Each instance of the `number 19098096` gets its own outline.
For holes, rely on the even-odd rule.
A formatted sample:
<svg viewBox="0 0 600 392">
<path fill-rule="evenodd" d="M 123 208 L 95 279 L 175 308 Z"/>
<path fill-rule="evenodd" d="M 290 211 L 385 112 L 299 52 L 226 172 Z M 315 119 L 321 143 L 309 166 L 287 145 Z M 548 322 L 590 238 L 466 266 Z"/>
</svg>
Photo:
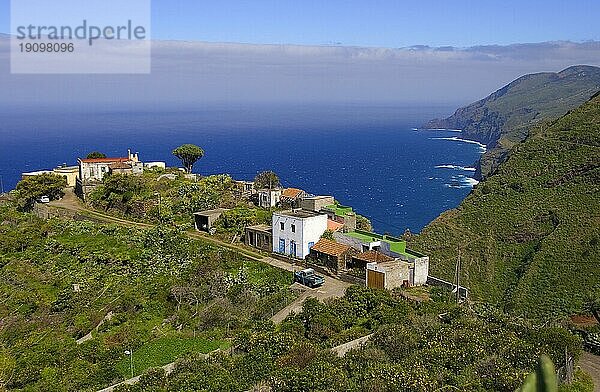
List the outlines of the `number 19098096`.
<svg viewBox="0 0 600 392">
<path fill-rule="evenodd" d="M 20 43 L 19 46 L 21 52 L 24 53 L 71 53 L 75 51 L 74 43 Z"/>
</svg>

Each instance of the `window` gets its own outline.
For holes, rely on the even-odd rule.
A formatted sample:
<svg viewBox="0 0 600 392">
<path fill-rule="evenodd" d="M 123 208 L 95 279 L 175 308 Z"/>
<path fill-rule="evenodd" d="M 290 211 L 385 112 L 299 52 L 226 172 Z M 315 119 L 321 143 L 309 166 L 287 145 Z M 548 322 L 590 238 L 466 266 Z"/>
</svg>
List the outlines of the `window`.
<svg viewBox="0 0 600 392">
<path fill-rule="evenodd" d="M 283 230 L 284 230 L 285 226 L 286 225 L 282 222 L 280 222 L 280 229 Z"/>
<path fill-rule="evenodd" d="M 313 242 L 309 242 L 308 245 L 309 250 L 316 244 Z"/>
<path fill-rule="evenodd" d="M 296 228 L 295 224 L 292 224 L 291 227 L 291 232 L 294 233 L 297 231 L 295 230 Z"/>
</svg>

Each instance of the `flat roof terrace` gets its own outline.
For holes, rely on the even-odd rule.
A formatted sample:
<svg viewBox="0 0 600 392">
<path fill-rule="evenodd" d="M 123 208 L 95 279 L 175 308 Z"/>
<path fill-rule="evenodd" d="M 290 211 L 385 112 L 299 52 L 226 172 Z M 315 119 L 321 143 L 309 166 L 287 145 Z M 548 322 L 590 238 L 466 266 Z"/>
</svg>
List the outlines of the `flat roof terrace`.
<svg viewBox="0 0 600 392">
<path fill-rule="evenodd" d="M 397 238 L 359 230 L 347 233 L 346 234 L 347 236 L 358 239 L 366 243 L 375 242 L 379 241 L 388 243 L 390 246 L 390 250 L 395 253 L 404 255 L 408 257 L 422 257 L 422 255 L 407 251 L 406 246 L 406 242 Z"/>
<path fill-rule="evenodd" d="M 322 215 L 325 215 L 316 212 L 304 210 L 287 210 L 289 211 L 284 211 L 274 212 L 273 215 L 284 216 L 302 219 L 310 218 Z"/>
<path fill-rule="evenodd" d="M 352 215 L 354 214 L 352 207 L 333 204 L 334 205 L 329 205 L 324 208 L 330 211 L 331 211 L 336 214 L 335 215 L 339 216 L 343 216 Z"/>
</svg>

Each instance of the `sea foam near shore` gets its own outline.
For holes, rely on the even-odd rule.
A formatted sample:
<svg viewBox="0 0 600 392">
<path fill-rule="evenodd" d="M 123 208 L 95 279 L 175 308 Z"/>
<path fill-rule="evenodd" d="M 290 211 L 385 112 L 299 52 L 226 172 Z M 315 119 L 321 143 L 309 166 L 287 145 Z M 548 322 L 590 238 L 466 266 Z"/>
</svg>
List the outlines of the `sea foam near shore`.
<svg viewBox="0 0 600 392">
<path fill-rule="evenodd" d="M 480 151 L 483 155 L 487 150 L 487 145 L 484 144 L 473 140 L 464 139 L 457 137 L 436 137 L 430 139 L 435 140 L 445 140 L 459 142 L 473 144 L 477 145 L 480 147 Z"/>
</svg>

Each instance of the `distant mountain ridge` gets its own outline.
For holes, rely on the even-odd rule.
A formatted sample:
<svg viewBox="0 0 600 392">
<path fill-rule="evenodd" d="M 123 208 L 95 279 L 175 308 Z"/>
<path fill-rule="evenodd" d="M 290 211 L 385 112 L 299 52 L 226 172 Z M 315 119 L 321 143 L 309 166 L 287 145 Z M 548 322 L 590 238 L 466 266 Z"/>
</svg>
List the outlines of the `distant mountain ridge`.
<svg viewBox="0 0 600 392">
<path fill-rule="evenodd" d="M 425 125 L 426 128 L 438 128 L 461 129 L 463 138 L 477 141 L 488 145 L 488 151 L 480 161 L 476 175 L 481 178 L 493 173 L 500 163 L 506 160 L 510 148 L 526 138 L 531 127 L 540 122 L 560 117 L 569 111 L 576 108 L 585 102 L 600 89 L 600 67 L 579 65 L 570 67 L 558 73 L 546 72 L 526 75 L 519 78 L 483 99 L 465 107 L 459 109 L 451 116 L 445 119 L 432 120 Z"/>
<path fill-rule="evenodd" d="M 526 140 L 514 146 L 506 161 L 499 165 L 496 172 L 482 181 L 461 204 L 457 209 L 447 211 L 427 226 L 410 244 L 411 248 L 430 255 L 432 275 L 453 281 L 459 250 L 462 263 L 461 282 L 470 288 L 473 298 L 503 305 L 506 310 L 514 314 L 543 319 L 555 319 L 584 312 L 587 299 L 600 296 L 600 92 L 588 102 L 557 120 L 545 122 L 543 126 L 533 127 Z"/>
</svg>

